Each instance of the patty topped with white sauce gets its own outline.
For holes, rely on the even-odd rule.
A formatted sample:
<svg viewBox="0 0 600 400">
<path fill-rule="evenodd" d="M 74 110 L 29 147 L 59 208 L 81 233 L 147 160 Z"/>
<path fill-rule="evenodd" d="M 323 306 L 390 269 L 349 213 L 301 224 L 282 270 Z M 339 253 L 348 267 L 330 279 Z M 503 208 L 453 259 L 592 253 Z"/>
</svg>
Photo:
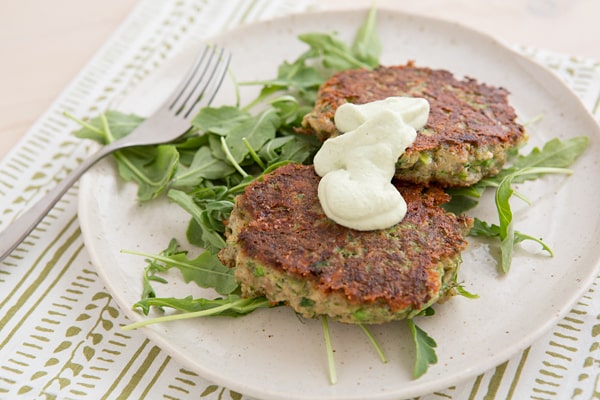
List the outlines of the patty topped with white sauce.
<svg viewBox="0 0 600 400">
<path fill-rule="evenodd" d="M 523 126 L 518 123 L 515 111 L 508 101 L 509 92 L 503 88 L 480 83 L 470 77 L 460 80 L 446 70 L 418 67 L 410 62 L 404 65 L 377 68 L 373 70 L 361 69 L 345 71 L 335 74 L 320 87 L 313 111 L 305 116 L 302 124 L 303 132 L 316 135 L 322 141 L 341 134 L 335 127 L 334 116 L 338 107 L 345 103 L 363 104 L 395 96 L 421 97 L 429 101 L 430 111 L 428 122 L 419 132 L 415 141 L 398 160 L 396 167 L 396 177 L 404 181 L 423 184 L 435 183 L 447 187 L 470 186 L 487 176 L 497 174 L 505 163 L 509 152 L 527 140 Z"/>
<path fill-rule="evenodd" d="M 446 212 L 438 205 L 448 201 L 448 195 L 438 188 L 397 182 L 397 187 L 407 202 L 408 212 L 403 221 L 387 229 L 368 231 L 358 231 L 336 224 L 323 213 L 317 194 L 319 178 L 312 166 L 290 164 L 279 168 L 248 186 L 243 194 L 236 198 L 234 209 L 227 224 L 227 247 L 220 252 L 219 257 L 224 264 L 236 268 L 236 277 L 245 296 L 263 295 L 273 302 L 285 302 L 301 315 L 307 317 L 326 315 L 339 322 L 377 324 L 412 316 L 452 293 L 458 266 L 461 261 L 460 253 L 468 244 L 465 237 L 472 225 L 470 218 Z"/>
</svg>

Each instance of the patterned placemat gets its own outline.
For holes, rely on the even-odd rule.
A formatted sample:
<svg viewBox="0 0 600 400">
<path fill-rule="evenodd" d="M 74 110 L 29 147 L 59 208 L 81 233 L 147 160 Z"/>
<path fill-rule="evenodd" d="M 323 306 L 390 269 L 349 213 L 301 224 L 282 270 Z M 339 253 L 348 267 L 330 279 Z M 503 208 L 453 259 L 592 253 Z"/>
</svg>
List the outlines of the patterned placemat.
<svg viewBox="0 0 600 400">
<path fill-rule="evenodd" d="M 207 381 L 178 363 L 152 343 L 141 332 L 120 330 L 127 321 L 97 276 L 83 243 L 76 215 L 78 189 L 75 185 L 31 235 L 0 267 L 0 398 L 53 399 L 249 399 L 241 394 Z M 77 127 L 62 115 L 65 111 L 81 117 L 91 117 L 104 110 L 191 39 L 203 39 L 241 24 L 316 7 L 313 1 L 287 0 L 272 1 L 266 0 L 181 0 L 173 2 L 142 0 L 111 38 L 18 144 L 0 163 L 0 229 L 4 229 L 12 220 L 79 163 L 88 152 L 90 144 L 76 139 L 70 133 Z M 560 323 L 524 352 L 494 369 L 458 386 L 422 397 L 426 399 L 600 399 L 600 303 L 600 277 Z M 553 70 L 578 94 L 587 108 L 600 120 L 600 64 L 591 60 L 574 58 L 538 49 L 515 47 L 518 51 Z"/>
</svg>

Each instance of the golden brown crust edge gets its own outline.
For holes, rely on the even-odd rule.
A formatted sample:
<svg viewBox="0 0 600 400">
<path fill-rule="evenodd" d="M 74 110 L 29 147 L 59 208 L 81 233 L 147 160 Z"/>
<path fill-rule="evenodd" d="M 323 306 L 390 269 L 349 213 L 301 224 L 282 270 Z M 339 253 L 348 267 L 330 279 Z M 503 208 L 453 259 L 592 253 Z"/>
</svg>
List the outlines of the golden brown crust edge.
<svg viewBox="0 0 600 400">
<path fill-rule="evenodd" d="M 223 262 L 232 266 L 241 258 L 266 266 L 295 279 L 307 280 L 325 296 L 334 292 L 352 304 L 380 304 L 394 313 L 401 313 L 405 310 L 420 310 L 440 296 L 446 267 L 455 263 L 468 244 L 464 237 L 472 225 L 472 219 L 447 213 L 438 205 L 448 200 L 448 196 L 441 189 L 402 184 L 399 188 L 408 204 L 408 214 L 401 223 L 385 230 L 361 232 L 343 227 L 326 218 L 320 206 L 317 195 L 318 178 L 312 166 L 291 164 L 280 168 L 249 186 L 244 194 L 236 198 L 236 206 L 229 225 L 228 246 L 220 255 Z"/>
</svg>

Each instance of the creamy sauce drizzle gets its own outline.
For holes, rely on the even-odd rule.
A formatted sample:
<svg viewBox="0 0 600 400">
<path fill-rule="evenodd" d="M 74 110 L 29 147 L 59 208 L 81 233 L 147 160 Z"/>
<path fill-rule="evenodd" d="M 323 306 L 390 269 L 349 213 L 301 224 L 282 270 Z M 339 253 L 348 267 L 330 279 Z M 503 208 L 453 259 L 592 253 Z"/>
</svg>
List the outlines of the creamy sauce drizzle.
<svg viewBox="0 0 600 400">
<path fill-rule="evenodd" d="M 316 173 L 323 178 L 319 182 L 318 195 L 322 208 L 327 216 L 338 224 L 354 229 L 363 231 L 388 228 L 400 222 L 405 216 L 407 209 L 406 203 L 391 181 L 394 175 L 396 162 L 402 154 L 416 139 L 416 131 L 426 124 L 429 114 L 429 104 L 426 99 L 405 97 L 391 97 L 384 100 L 358 105 L 347 103 L 337 108 L 334 119 L 336 128 L 344 134 L 327 140 L 315 156 L 314 165 Z"/>
</svg>

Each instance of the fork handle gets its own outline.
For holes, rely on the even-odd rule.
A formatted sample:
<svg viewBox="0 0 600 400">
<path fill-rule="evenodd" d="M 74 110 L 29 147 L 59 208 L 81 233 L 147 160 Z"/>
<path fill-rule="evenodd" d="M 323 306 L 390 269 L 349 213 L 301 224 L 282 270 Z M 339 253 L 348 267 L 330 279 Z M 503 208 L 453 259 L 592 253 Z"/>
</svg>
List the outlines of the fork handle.
<svg viewBox="0 0 600 400">
<path fill-rule="evenodd" d="M 39 223 L 62 197 L 66 192 L 88 169 L 105 156 L 115 150 L 109 145 L 101 148 L 91 156 L 87 158 L 66 177 L 47 193 L 35 204 L 29 209 L 24 212 L 21 216 L 11 223 L 4 230 L 0 232 L 0 262 L 6 258 L 28 235 Z"/>
</svg>

